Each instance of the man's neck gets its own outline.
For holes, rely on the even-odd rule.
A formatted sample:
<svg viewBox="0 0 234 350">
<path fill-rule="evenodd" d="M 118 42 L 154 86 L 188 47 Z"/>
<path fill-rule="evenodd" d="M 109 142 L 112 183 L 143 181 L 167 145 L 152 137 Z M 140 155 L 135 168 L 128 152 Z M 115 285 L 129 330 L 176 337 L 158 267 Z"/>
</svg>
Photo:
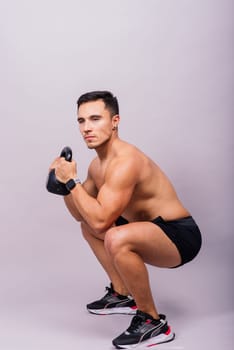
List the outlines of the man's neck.
<svg viewBox="0 0 234 350">
<path fill-rule="evenodd" d="M 111 139 L 107 142 L 99 147 L 98 146 L 95 150 L 97 154 L 97 155 L 101 162 L 103 162 L 107 160 L 112 157 L 112 156 L 115 152 L 115 149 L 119 146 L 117 146 L 120 140 L 117 135 L 115 137 Z"/>
</svg>

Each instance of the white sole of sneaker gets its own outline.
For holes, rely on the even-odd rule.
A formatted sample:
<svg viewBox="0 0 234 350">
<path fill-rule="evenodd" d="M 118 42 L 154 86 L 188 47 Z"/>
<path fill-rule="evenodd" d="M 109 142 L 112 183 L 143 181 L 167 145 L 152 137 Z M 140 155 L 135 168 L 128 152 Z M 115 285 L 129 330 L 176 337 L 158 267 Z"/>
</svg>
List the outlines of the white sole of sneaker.
<svg viewBox="0 0 234 350">
<path fill-rule="evenodd" d="M 135 315 L 137 310 L 137 308 L 125 307 L 117 307 L 113 308 L 99 309 L 92 310 L 88 309 L 89 312 L 93 314 L 102 315 L 118 314 Z"/>
<path fill-rule="evenodd" d="M 159 344 L 161 344 L 169 342 L 175 339 L 175 333 L 171 332 L 170 328 L 169 327 L 169 332 L 166 333 L 168 334 L 159 334 L 158 336 L 154 337 L 151 338 L 147 340 L 136 344 L 130 345 L 121 345 L 116 348 L 120 349 L 137 349 L 139 350 L 148 349 Z"/>
</svg>

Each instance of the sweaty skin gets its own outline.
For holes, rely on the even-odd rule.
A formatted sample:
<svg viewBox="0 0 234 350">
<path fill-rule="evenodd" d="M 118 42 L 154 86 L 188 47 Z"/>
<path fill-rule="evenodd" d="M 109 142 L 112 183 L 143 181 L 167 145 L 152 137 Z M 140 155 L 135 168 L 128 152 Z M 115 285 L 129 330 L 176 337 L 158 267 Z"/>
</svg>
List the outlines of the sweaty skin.
<svg viewBox="0 0 234 350">
<path fill-rule="evenodd" d="M 131 294 L 140 310 L 150 314 L 155 318 L 159 317 L 152 295 L 145 263 L 161 267 L 172 267 L 181 264 L 181 257 L 175 245 L 158 226 L 149 221 L 159 216 L 166 220 L 178 219 L 190 215 L 180 201 L 170 181 L 157 164 L 134 146 L 120 139 L 118 133 L 119 115 L 111 116 L 102 99 L 81 104 L 78 110 L 78 122 L 80 131 L 88 147 L 95 150 L 97 155 L 89 166 L 87 177 L 83 184 L 77 184 L 68 196 L 64 197 L 65 203 L 72 216 L 80 222 L 83 235 L 108 275 L 116 291 L 121 294 Z M 65 184 L 69 179 L 79 177 L 75 161 L 69 162 L 59 156 L 50 166 L 55 169 L 56 178 Z M 129 225 L 115 226 L 115 221 L 120 215 L 129 221 Z"/>
</svg>

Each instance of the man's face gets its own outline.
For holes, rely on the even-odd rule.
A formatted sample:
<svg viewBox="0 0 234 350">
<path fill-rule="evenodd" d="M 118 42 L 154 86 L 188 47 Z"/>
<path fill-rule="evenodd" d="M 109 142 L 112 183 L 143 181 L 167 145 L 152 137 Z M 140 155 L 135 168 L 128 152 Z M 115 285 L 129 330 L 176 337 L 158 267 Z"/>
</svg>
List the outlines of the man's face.
<svg viewBox="0 0 234 350">
<path fill-rule="evenodd" d="M 100 100 L 88 102 L 81 104 L 78 110 L 78 117 L 77 119 L 79 124 L 79 128 L 82 135 L 89 149 L 97 148 L 102 145 L 109 141 L 113 133 L 113 127 L 118 124 L 119 117 L 117 116 L 111 117 L 109 110 L 105 106 L 104 102 Z"/>
</svg>

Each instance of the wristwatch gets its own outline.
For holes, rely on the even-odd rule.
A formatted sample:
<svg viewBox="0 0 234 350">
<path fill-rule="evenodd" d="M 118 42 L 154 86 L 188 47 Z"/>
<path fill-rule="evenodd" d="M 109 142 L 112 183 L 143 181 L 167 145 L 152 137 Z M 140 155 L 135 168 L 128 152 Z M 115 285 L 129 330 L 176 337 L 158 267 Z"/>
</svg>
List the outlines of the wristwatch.
<svg viewBox="0 0 234 350">
<path fill-rule="evenodd" d="M 81 180 L 78 178 L 74 178 L 76 179 L 71 179 L 66 182 L 65 185 L 68 191 L 71 191 L 78 183 L 81 184 Z"/>
</svg>

